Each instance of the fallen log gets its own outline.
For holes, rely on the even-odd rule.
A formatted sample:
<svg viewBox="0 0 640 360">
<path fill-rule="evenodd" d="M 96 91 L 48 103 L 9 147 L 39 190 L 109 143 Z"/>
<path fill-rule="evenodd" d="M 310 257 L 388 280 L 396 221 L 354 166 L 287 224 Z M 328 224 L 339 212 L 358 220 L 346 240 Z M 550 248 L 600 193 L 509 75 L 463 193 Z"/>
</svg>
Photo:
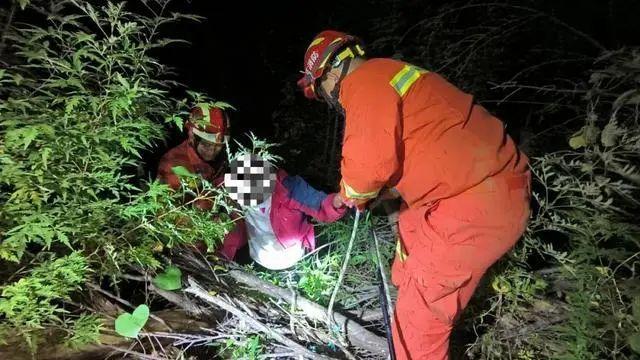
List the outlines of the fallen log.
<svg viewBox="0 0 640 360">
<path fill-rule="evenodd" d="M 147 276 L 138 276 L 125 274 L 120 276 L 125 279 L 136 281 L 145 282 L 148 287 L 151 291 L 165 299 L 167 301 L 181 308 L 190 315 L 196 318 L 201 318 L 205 316 L 212 316 L 211 312 L 207 309 L 193 302 L 189 298 L 178 292 L 163 290 L 156 287 L 152 282 L 152 278 Z"/>
<path fill-rule="evenodd" d="M 241 310 L 236 308 L 219 295 L 212 295 L 199 285 L 193 278 L 189 277 L 188 282 L 190 286 L 183 291 L 192 294 L 203 300 L 228 312 L 241 319 L 254 329 L 270 337 L 286 346 L 300 356 L 316 360 L 329 360 L 333 358 L 311 352 L 303 346 L 281 334 L 277 331 L 268 327 L 257 319 L 255 319 Z"/>
<path fill-rule="evenodd" d="M 383 319 L 383 314 L 381 310 L 372 310 L 364 309 L 362 310 L 349 310 L 348 313 L 359 320 L 363 322 L 369 322 L 378 321 Z"/>
<path fill-rule="evenodd" d="M 290 290 L 284 289 L 264 281 L 257 277 L 239 270 L 230 270 L 228 273 L 234 280 L 269 296 L 282 299 L 290 304 L 295 304 L 308 318 L 322 322 L 326 321 L 326 308 L 299 295 L 294 295 Z M 378 355 L 388 355 L 388 346 L 385 338 L 379 336 L 371 332 L 356 322 L 335 311 L 333 315 L 336 322 L 343 330 L 347 338 L 352 345 Z"/>
<path fill-rule="evenodd" d="M 9 344 L 0 347 L 0 359 L 23 360 L 84 360 L 105 359 L 109 353 L 129 348 L 134 340 L 125 338 L 109 331 L 103 331 L 100 336 L 100 344 L 89 344 L 76 349 L 66 347 L 59 341 L 65 334 L 57 330 L 48 329 L 37 335 L 44 341 L 38 347 L 35 354 L 31 355 L 24 345 L 24 340 L 19 337 L 5 339 Z M 194 320 L 181 310 L 164 310 L 155 312 L 156 317 L 163 319 L 162 323 L 151 318 L 145 327 L 147 332 L 163 331 L 167 324 L 176 331 L 189 331 L 207 326 L 205 322 Z M 104 325 L 105 329 L 114 329 L 113 319 L 107 319 Z M 166 346 L 171 345 L 172 341 L 167 341 L 162 344 Z"/>
</svg>

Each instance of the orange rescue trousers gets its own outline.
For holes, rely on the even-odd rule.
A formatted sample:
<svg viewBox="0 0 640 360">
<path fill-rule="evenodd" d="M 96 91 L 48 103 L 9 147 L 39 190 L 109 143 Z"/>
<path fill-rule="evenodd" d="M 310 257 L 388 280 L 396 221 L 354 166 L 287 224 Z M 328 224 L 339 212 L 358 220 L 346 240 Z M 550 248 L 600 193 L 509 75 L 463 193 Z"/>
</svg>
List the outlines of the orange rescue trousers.
<svg viewBox="0 0 640 360">
<path fill-rule="evenodd" d="M 392 281 L 398 288 L 398 295 L 392 327 L 395 350 L 397 359 L 417 359 L 440 360 L 449 358 L 449 337 L 454 323 L 468 303 L 481 278 L 489 267 L 512 248 L 524 231 L 529 216 L 530 176 L 528 172 L 524 174 L 500 174 L 454 197 L 441 200 L 434 206 L 402 209 L 399 221 L 401 248 L 395 258 L 392 270 Z"/>
</svg>

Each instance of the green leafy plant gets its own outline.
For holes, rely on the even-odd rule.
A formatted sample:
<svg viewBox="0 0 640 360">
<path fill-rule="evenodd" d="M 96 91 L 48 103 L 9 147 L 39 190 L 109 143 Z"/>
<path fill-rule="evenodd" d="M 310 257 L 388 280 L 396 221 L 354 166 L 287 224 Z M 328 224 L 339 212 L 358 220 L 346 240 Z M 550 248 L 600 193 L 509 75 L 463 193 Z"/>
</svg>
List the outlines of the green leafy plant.
<svg viewBox="0 0 640 360">
<path fill-rule="evenodd" d="M 273 151 L 278 145 L 256 137 L 253 133 L 249 133 L 247 136 L 251 145 L 247 146 L 236 140 L 237 150 L 233 152 L 229 150 L 229 161 L 237 158 L 242 155 L 249 154 L 255 154 L 260 156 L 267 161 L 275 164 L 282 160 L 282 157 L 276 155 Z"/>
<path fill-rule="evenodd" d="M 163 290 L 170 291 L 180 289 L 182 285 L 181 282 L 181 278 L 182 274 L 180 269 L 175 266 L 169 266 L 164 272 L 157 275 L 153 280 L 153 284 L 159 288 Z"/>
<path fill-rule="evenodd" d="M 637 103 L 634 96 L 637 92 L 637 85 L 627 79 L 638 71 L 638 55 L 634 50 L 606 53 L 598 64 L 602 68 L 592 73 L 585 111 L 581 115 L 584 121 L 577 131 L 567 131 L 565 149 L 545 154 L 533 160 L 535 212 L 524 238 L 494 278 L 492 285 L 497 296 L 491 298 L 492 310 L 478 317 L 479 326 L 484 328 L 487 314 L 498 317 L 496 322 L 471 349 L 481 345 L 484 358 L 501 358 L 509 354 L 533 354 L 538 357 L 561 359 L 593 359 L 610 358 L 613 354 L 622 359 L 632 358 L 637 345 L 638 324 L 634 319 L 634 302 L 638 294 L 634 265 L 640 252 L 640 230 L 634 215 L 638 210 L 639 171 L 637 167 L 640 139 Z M 529 263 L 532 258 L 545 261 L 547 268 L 539 270 L 539 274 L 532 272 Z M 517 326 L 521 335 L 506 335 L 502 332 L 515 331 Z M 536 320 L 529 328 L 521 326 L 532 319 Z M 527 336 L 534 331 L 536 336 Z"/>
<path fill-rule="evenodd" d="M 63 333 L 66 345 L 77 346 L 96 340 L 100 329 L 99 314 L 87 315 L 73 298 L 84 282 L 110 279 L 110 286 L 118 286 L 119 275 L 129 270 L 152 271 L 161 267 L 161 254 L 177 246 L 196 244 L 203 239 L 211 250 L 219 243 L 232 224 L 226 216 L 213 218 L 211 212 L 201 211 L 191 206 L 194 201 L 207 200 L 215 203 L 214 212 L 225 206 L 225 194 L 207 183 L 194 191 L 185 186 L 177 192 L 156 181 L 144 182 L 138 174 L 143 165 L 142 159 L 165 136 L 165 126 L 181 126 L 191 104 L 212 101 L 192 91 L 186 99 L 173 99 L 168 93 L 176 83 L 168 79 L 169 69 L 153 56 L 155 49 L 184 42 L 178 39 L 160 38 L 160 30 L 167 24 L 183 20 L 200 21 L 200 17 L 167 12 L 167 0 L 144 1 L 147 14 L 131 11 L 128 2 L 105 2 L 98 8 L 88 1 L 75 0 L 56 3 L 44 26 L 20 23 L 1 35 L 15 56 L 16 64 L 0 71 L 0 211 L 0 264 L 2 294 L 0 298 L 0 330 L 22 337 L 34 352 L 43 332 L 53 330 Z"/>
<path fill-rule="evenodd" d="M 86 258 L 77 251 L 66 256 L 53 260 L 51 254 L 40 254 L 41 263 L 29 271 L 27 275 L 17 281 L 3 287 L 0 299 L 0 313 L 5 319 L 0 326 L 4 332 L 8 332 L 10 328 L 15 330 L 22 329 L 21 333 L 29 346 L 33 349 L 35 345 L 30 337 L 30 330 L 38 329 L 50 324 L 54 324 L 63 327 L 68 327 L 63 318 L 65 311 L 57 306 L 57 301 L 70 299 L 71 293 L 79 289 L 84 282 L 89 271 Z M 85 321 L 78 323 L 76 319 L 76 325 L 89 323 Z"/>
<path fill-rule="evenodd" d="M 254 360 L 260 359 L 259 356 L 263 354 L 264 348 L 261 337 L 257 335 L 254 335 L 247 338 L 244 342 L 240 343 L 230 340 L 227 343 L 227 347 L 231 352 L 231 358 L 235 359 Z"/>
<path fill-rule="evenodd" d="M 132 313 L 124 313 L 118 316 L 115 321 L 115 331 L 120 335 L 126 337 L 133 338 L 137 337 L 140 331 L 146 323 L 149 317 L 149 308 L 143 304 L 136 307 Z"/>
<path fill-rule="evenodd" d="M 313 253 L 308 254 L 291 269 L 275 272 L 258 272 L 258 276 L 276 285 L 295 289 L 303 296 L 313 301 L 325 306 L 329 303 L 332 292 L 338 279 L 354 220 L 350 215 L 337 222 L 328 224 L 316 224 L 318 247 Z M 378 265 L 373 249 L 373 241 L 370 230 L 375 223 L 380 235 L 388 239 L 392 237 L 388 229 L 383 226 L 387 220 L 382 217 L 372 217 L 361 221 L 343 284 L 343 290 L 338 292 L 337 301 L 342 309 L 362 311 L 366 309 L 375 311 L 379 310 L 378 288 L 375 282 Z M 394 244 L 386 242 L 380 246 L 382 262 L 386 266 L 385 273 L 390 274 L 389 265 L 394 254 Z"/>
<path fill-rule="evenodd" d="M 71 329 L 68 334 L 65 340 L 65 345 L 68 347 L 77 349 L 82 347 L 85 345 L 99 342 L 100 332 L 103 328 L 103 320 L 96 315 L 88 315 L 84 314 L 72 321 L 69 327 Z"/>
</svg>

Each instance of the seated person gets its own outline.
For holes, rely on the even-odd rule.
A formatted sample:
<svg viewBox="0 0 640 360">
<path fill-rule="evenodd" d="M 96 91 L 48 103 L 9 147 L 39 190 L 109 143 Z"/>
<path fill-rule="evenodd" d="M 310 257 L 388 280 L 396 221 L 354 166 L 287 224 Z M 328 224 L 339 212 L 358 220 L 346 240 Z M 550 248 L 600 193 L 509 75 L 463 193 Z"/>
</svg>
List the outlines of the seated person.
<svg viewBox="0 0 640 360">
<path fill-rule="evenodd" d="M 185 125 L 187 137 L 181 144 L 173 148 L 163 155 L 159 163 L 157 177 L 160 181 L 167 184 L 175 190 L 180 188 L 180 179 L 171 169 L 177 166 L 182 166 L 190 172 L 195 174 L 215 185 L 222 185 L 223 175 L 226 167 L 225 144 L 229 137 L 230 129 L 228 115 L 222 110 L 218 108 L 208 108 L 203 105 L 194 109 Z M 245 244 L 232 243 L 236 240 L 243 239 L 242 235 L 235 236 L 231 234 L 224 241 L 217 254 L 228 259 L 233 259 L 237 250 Z M 202 199 L 195 202 L 194 206 L 205 211 L 211 210 L 213 205 L 210 200 Z M 205 251 L 204 243 L 196 245 L 200 251 Z M 206 112 L 209 116 L 208 122 L 203 116 Z M 242 228 L 235 231 L 242 231 Z"/>
<path fill-rule="evenodd" d="M 307 250 L 313 250 L 315 246 L 314 226 L 309 222 L 309 216 L 321 222 L 334 222 L 343 216 L 347 208 L 340 203 L 333 204 L 336 194 L 328 195 L 313 188 L 299 176 L 289 176 L 283 169 L 278 169 L 258 155 L 246 153 L 230 163 L 230 171 L 224 175 L 224 184 L 230 195 L 241 207 L 245 219 L 237 223 L 237 227 L 244 227 L 247 232 L 237 231 L 228 234 L 227 238 L 247 236 L 233 241 L 237 244 L 248 242 L 250 257 L 263 267 L 274 270 L 286 269 L 297 263 L 304 255 Z"/>
</svg>

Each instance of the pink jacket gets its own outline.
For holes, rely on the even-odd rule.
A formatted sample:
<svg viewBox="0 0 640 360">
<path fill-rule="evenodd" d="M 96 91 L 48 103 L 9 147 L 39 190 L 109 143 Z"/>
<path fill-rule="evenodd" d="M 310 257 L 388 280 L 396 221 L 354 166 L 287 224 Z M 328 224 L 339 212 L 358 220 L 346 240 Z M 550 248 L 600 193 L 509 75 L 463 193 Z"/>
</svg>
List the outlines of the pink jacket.
<svg viewBox="0 0 640 360">
<path fill-rule="evenodd" d="M 270 217 L 272 228 L 279 242 L 285 247 L 300 243 L 309 250 L 315 249 L 315 240 L 314 227 L 309 221 L 310 216 L 318 221 L 327 223 L 337 221 L 345 214 L 347 208 L 335 209 L 332 204 L 334 194 L 328 195 L 313 188 L 299 176 L 289 176 L 284 170 L 279 169 L 277 175 L 277 181 L 272 197 Z M 219 253 L 228 259 L 233 259 L 237 250 L 246 244 L 248 240 L 244 221 L 239 220 L 235 229 L 226 236 Z"/>
</svg>

